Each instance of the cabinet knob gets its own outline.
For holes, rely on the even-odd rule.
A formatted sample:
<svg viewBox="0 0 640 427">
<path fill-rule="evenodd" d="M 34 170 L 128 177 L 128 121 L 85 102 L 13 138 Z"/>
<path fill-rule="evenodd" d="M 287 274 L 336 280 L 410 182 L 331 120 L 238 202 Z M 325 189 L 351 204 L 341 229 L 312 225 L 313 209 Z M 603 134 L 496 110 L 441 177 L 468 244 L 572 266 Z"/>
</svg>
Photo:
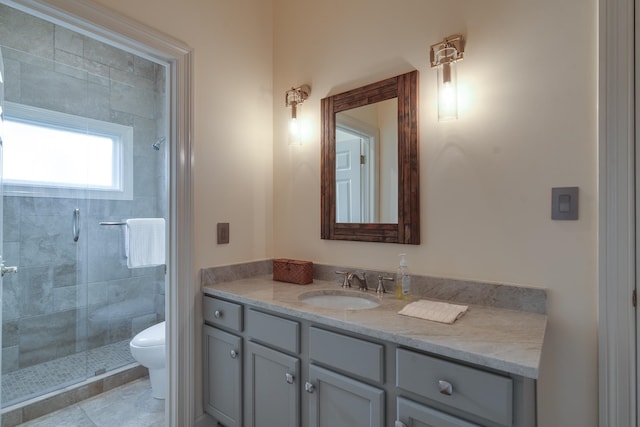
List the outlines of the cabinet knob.
<svg viewBox="0 0 640 427">
<path fill-rule="evenodd" d="M 218 318 L 222 317 L 223 314 L 222 311 L 218 310 L 215 310 L 214 315 L 214 317 Z"/>
<path fill-rule="evenodd" d="M 293 384 L 294 382 L 294 376 L 290 373 L 287 372 L 285 375 L 286 382 L 289 384 Z"/>
<path fill-rule="evenodd" d="M 313 393 L 315 390 L 315 386 L 311 383 L 307 381 L 305 384 L 305 391 L 309 393 Z"/>
<path fill-rule="evenodd" d="M 234 350 L 231 350 L 230 353 L 230 355 L 232 359 L 236 359 L 237 358 L 239 354 L 238 351 Z"/>
<path fill-rule="evenodd" d="M 439 392 L 444 395 L 451 396 L 453 391 L 453 387 L 452 384 L 447 381 L 441 380 L 438 381 L 439 388 Z"/>
</svg>

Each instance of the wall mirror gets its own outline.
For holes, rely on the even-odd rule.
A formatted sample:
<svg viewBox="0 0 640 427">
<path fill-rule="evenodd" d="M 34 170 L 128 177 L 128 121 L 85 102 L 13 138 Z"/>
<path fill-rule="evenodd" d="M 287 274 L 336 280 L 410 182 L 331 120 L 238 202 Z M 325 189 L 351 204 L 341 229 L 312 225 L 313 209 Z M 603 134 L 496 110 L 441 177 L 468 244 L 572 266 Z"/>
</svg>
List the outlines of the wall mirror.
<svg viewBox="0 0 640 427">
<path fill-rule="evenodd" d="M 321 147 L 321 235 L 323 239 L 415 244 L 420 244 L 417 106 L 417 93 L 418 71 L 408 73 L 325 98 L 321 100 L 322 124 Z"/>
</svg>

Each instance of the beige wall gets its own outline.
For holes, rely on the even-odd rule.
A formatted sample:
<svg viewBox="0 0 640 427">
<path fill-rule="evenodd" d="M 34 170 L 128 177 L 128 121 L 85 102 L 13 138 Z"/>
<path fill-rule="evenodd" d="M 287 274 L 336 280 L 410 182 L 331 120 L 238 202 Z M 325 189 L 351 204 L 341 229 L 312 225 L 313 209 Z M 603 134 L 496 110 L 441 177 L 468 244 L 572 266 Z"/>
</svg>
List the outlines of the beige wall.
<svg viewBox="0 0 640 427">
<path fill-rule="evenodd" d="M 597 421 L 596 260 L 597 203 L 596 126 L 596 1 L 571 0 L 558 1 L 368 0 L 326 0 L 320 1 L 274 0 L 274 256 L 306 258 L 316 262 L 393 270 L 398 262 L 398 252 L 406 252 L 410 268 L 416 273 L 441 276 L 513 283 L 549 289 L 549 325 L 539 384 L 539 426 L 595 426 Z M 414 69 L 420 71 L 420 149 L 422 245 L 414 246 L 327 241 L 320 240 L 320 178 L 319 106 L 323 97 Z M 459 65 L 458 78 L 469 99 L 456 122 L 437 123 L 436 72 L 428 67 L 428 46 L 458 31 L 467 37 L 465 59 Z M 286 88 L 304 83 L 311 84 L 311 95 L 304 109 L 315 124 L 315 135 L 306 147 L 286 146 L 286 111 L 280 101 Z M 550 221 L 550 193 L 553 186 L 580 186 L 580 221 Z"/>
<path fill-rule="evenodd" d="M 416 273 L 546 287 L 549 291 L 549 326 L 539 385 L 539 426 L 595 426 L 597 417 L 596 272 L 596 1 L 557 1 L 439 0 L 325 0 L 321 1 L 279 0 L 268 1 L 194 0 L 99 0 L 105 5 L 181 40 L 195 49 L 195 263 L 198 268 L 279 256 L 304 258 L 319 262 L 394 270 L 399 252 L 407 252 L 410 267 Z M 320 241 L 319 101 L 322 97 L 414 69 L 420 71 L 420 108 L 422 245 L 412 246 Z M 436 122 L 435 72 L 428 67 L 428 46 L 457 31 L 467 35 L 467 51 L 458 71 L 461 86 L 467 90 L 469 100 L 455 123 Z M 315 126 L 313 138 L 303 147 L 289 147 L 286 142 L 286 112 L 282 100 L 286 88 L 305 83 L 311 84 L 312 93 L 304 108 Z M 566 222 L 550 221 L 550 187 L 579 185 L 581 192 L 580 221 Z M 215 243 L 215 222 L 231 222 L 231 245 L 218 247 Z"/>
</svg>

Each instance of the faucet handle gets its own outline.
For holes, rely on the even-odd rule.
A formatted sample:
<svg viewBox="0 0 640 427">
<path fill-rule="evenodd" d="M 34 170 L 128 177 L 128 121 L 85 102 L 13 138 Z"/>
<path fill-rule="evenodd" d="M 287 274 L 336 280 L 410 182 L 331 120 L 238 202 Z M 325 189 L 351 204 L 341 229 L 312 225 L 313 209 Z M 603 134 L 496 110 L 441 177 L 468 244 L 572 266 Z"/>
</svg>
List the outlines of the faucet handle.
<svg viewBox="0 0 640 427">
<path fill-rule="evenodd" d="M 353 273 L 350 273 L 346 271 L 335 271 L 336 274 L 343 275 L 342 283 L 341 287 L 344 288 L 352 287 L 351 286 L 350 278 L 349 276 Z"/>
<path fill-rule="evenodd" d="M 362 273 L 362 278 L 360 282 L 360 287 L 359 289 L 363 291 L 367 291 L 368 289 L 366 276 L 366 272 L 364 270 Z"/>
<path fill-rule="evenodd" d="M 394 281 L 394 277 L 383 277 L 382 275 L 378 275 L 378 281 L 376 289 L 376 293 L 379 294 L 386 293 L 386 290 L 384 286 L 384 281 Z"/>
</svg>

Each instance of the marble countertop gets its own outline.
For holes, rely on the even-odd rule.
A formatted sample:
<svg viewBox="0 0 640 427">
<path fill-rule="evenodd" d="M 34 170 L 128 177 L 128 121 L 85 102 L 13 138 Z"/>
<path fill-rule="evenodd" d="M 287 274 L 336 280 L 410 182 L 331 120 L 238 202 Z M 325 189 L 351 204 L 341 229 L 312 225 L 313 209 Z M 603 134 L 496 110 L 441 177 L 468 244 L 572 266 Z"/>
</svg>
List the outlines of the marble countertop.
<svg viewBox="0 0 640 427">
<path fill-rule="evenodd" d="M 392 294 L 385 294 L 380 298 L 381 306 L 362 310 L 350 310 L 322 308 L 307 304 L 299 300 L 301 294 L 311 291 L 328 289 L 341 290 L 340 286 L 333 282 L 315 280 L 313 284 L 303 286 L 273 281 L 269 275 L 221 283 L 202 287 L 203 292 L 208 295 L 216 296 L 332 327 L 432 353 L 485 367 L 499 370 L 537 380 L 546 324 L 547 315 L 470 304 L 467 313 L 451 325 L 409 317 L 397 314 L 410 301 L 396 300 Z M 368 295 L 377 297 L 374 291 L 368 291 Z M 356 294 L 360 294 L 359 290 L 351 290 Z"/>
</svg>

